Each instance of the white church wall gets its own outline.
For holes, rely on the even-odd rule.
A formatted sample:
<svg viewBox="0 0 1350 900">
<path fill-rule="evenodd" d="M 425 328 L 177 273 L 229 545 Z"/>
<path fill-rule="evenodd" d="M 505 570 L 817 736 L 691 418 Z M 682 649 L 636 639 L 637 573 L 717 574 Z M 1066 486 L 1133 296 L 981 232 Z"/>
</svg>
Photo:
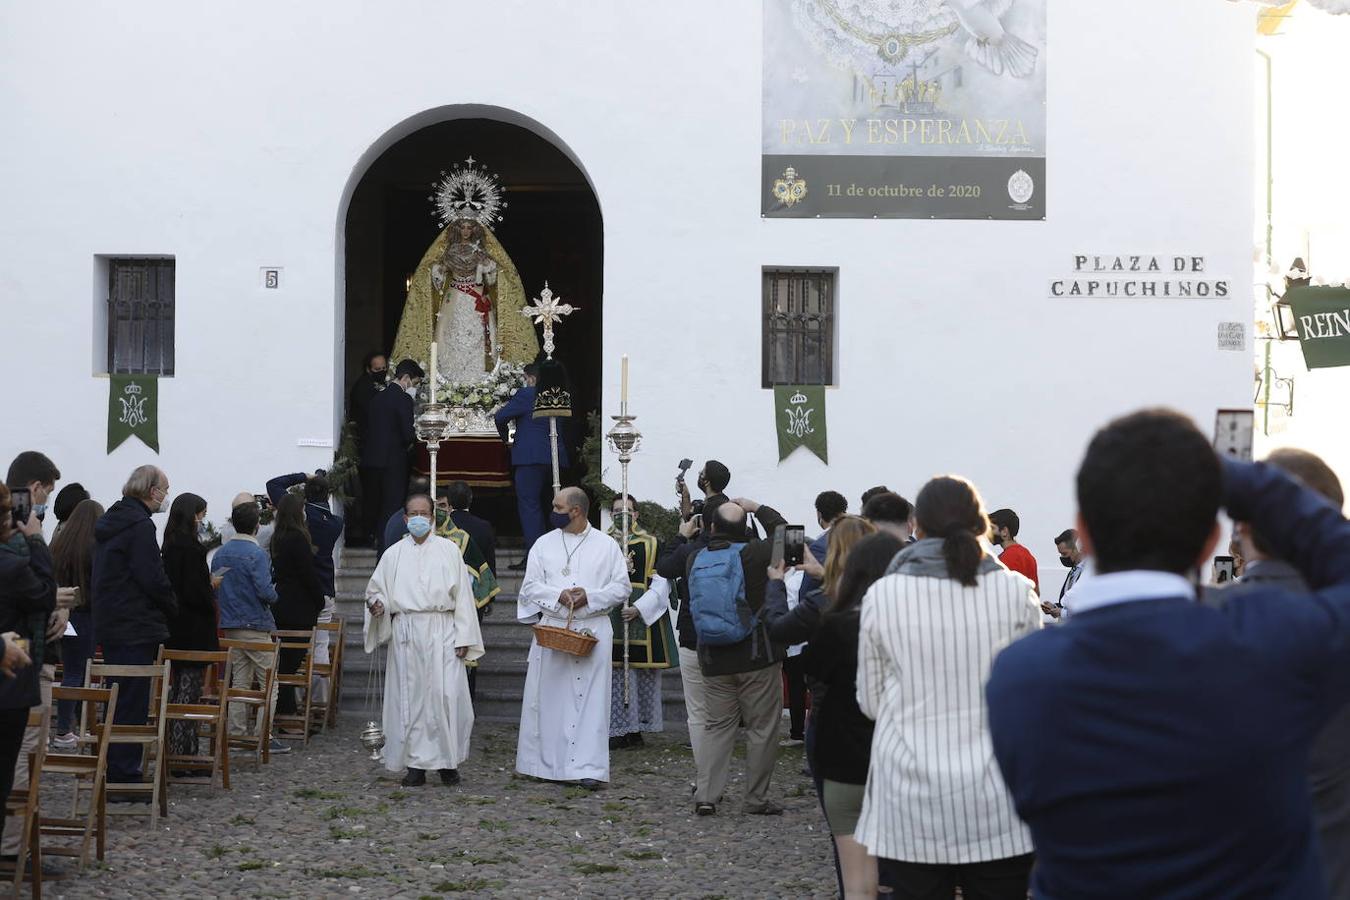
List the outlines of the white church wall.
<svg viewBox="0 0 1350 900">
<path fill-rule="evenodd" d="M 619 354 L 632 355 L 632 403 L 646 440 L 633 472 L 635 494 L 667 500 L 679 457 L 721 457 L 734 471 L 733 490 L 779 506 L 791 519 L 811 523 L 810 500 L 825 487 L 856 495 L 875 482 L 912 494 L 927 476 L 948 470 L 973 477 L 991 504 L 1018 508 L 1031 550 L 1053 564 L 1049 538 L 1071 522 L 1071 472 L 1092 429 L 1111 415 L 1151 402 L 1175 405 L 1208 424 L 1215 408 L 1249 403 L 1250 355 L 1215 349 L 1218 322 L 1249 319 L 1251 183 L 1251 11 L 1225 3 L 1138 2 L 1128 10 L 1056 0 L 1049 7 L 1048 220 L 1039 223 L 760 219 L 760 3 L 570 4 L 501 0 L 490 4 L 255 2 L 205 9 L 160 0 L 139 4 L 91 3 L 75 18 L 48 4 L 11 8 L 0 42 L 0 102 L 9 135 L 0 145 L 6 204 L 0 230 L 0 282 L 7 326 L 33 342 L 21 368 L 41 385 L 24 431 L 6 435 L 5 448 L 42 447 L 74 478 L 109 501 L 133 464 L 156 460 L 169 472 L 174 490 L 202 493 L 219 522 L 231 495 L 274 474 L 326 464 L 332 451 L 299 442 L 333 438 L 342 340 L 340 226 L 355 168 L 383 134 L 418 113 L 460 103 L 505 107 L 552 130 L 590 176 L 605 220 L 606 414 L 616 408 Z M 161 383 L 161 456 L 133 442 L 104 455 L 106 380 L 89 376 L 96 356 L 91 292 L 97 254 L 167 254 L 177 259 L 177 374 Z M 760 272 L 766 264 L 839 268 L 838 385 L 828 392 L 830 467 L 802 453 L 777 463 L 770 393 L 760 387 Z M 1071 274 L 1075 253 L 1204 256 L 1209 277 L 1231 282 L 1226 301 L 1050 300 L 1048 283 Z M 281 290 L 260 288 L 262 266 L 284 267 Z M 61 35 L 61 66 L 50 65 L 54 34 Z"/>
</svg>

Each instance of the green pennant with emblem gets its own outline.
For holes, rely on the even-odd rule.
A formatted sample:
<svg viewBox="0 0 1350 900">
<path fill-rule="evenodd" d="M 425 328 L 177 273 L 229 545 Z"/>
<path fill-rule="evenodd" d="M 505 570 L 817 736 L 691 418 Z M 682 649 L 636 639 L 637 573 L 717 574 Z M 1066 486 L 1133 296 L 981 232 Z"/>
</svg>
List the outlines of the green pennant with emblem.
<svg viewBox="0 0 1350 900">
<path fill-rule="evenodd" d="M 775 416 L 780 462 L 800 447 L 804 447 L 828 464 L 826 428 L 825 389 L 820 385 L 798 386 L 778 385 L 774 387 Z"/>
<path fill-rule="evenodd" d="M 111 453 L 131 436 L 136 436 L 155 452 L 159 452 L 158 440 L 157 375 L 120 375 L 114 374 L 109 377 L 108 435 L 107 452 Z"/>
</svg>

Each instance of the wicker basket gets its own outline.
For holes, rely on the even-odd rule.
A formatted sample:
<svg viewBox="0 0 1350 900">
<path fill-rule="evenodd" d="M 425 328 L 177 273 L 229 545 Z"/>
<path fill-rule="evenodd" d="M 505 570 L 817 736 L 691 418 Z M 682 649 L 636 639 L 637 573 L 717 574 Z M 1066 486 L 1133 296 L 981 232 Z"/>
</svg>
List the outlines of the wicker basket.
<svg viewBox="0 0 1350 900">
<path fill-rule="evenodd" d="M 568 608 L 567 627 L 560 627 L 537 624 L 532 626 L 536 641 L 542 647 L 580 657 L 589 656 L 599 641 L 595 636 L 571 630 L 570 626 L 573 618 L 574 609 Z"/>
</svg>

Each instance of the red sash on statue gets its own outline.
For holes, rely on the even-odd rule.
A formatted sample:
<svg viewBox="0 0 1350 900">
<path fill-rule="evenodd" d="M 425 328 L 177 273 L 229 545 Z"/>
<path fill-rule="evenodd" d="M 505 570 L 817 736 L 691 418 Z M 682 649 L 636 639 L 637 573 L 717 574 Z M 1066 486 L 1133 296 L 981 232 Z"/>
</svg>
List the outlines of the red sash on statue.
<svg viewBox="0 0 1350 900">
<path fill-rule="evenodd" d="M 474 305 L 476 310 L 480 315 L 483 321 L 485 329 L 489 326 L 489 317 L 492 310 L 491 302 L 485 295 L 469 285 L 461 284 L 457 284 L 456 288 L 474 299 Z"/>
</svg>

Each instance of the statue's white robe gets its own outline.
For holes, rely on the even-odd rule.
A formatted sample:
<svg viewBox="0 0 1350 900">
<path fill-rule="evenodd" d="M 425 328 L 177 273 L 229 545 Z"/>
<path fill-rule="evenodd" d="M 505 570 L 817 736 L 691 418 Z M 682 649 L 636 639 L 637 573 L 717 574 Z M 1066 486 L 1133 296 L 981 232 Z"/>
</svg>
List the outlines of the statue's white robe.
<svg viewBox="0 0 1350 900">
<path fill-rule="evenodd" d="M 562 627 L 567 625 L 567 609 L 559 604 L 559 595 L 569 587 L 585 588 L 589 602 L 573 613 L 573 630 L 589 629 L 600 641 L 588 657 L 579 657 L 540 647 L 536 640 L 531 646 L 521 716 L 516 767 L 521 774 L 558 781 L 589 779 L 609 781 L 608 735 L 610 710 L 612 627 L 607 613 L 628 598 L 631 589 L 625 559 L 616 541 L 589 527 L 584 537 L 555 530 L 541 537 L 532 547 L 518 601 L 518 619 Z"/>
<path fill-rule="evenodd" d="M 454 769 L 468 756 L 474 717 L 464 662 L 480 658 L 484 651 L 469 572 L 455 543 L 432 534 L 421 545 L 407 534 L 382 556 L 366 590 L 367 604 L 382 600 L 386 613 L 380 617 L 365 616 L 365 650 L 370 654 L 381 644 L 389 642 L 383 705 L 384 751 L 385 765 L 392 772 L 408 767 L 427 770 Z M 455 654 L 458 647 L 469 648 L 463 660 Z"/>
</svg>

